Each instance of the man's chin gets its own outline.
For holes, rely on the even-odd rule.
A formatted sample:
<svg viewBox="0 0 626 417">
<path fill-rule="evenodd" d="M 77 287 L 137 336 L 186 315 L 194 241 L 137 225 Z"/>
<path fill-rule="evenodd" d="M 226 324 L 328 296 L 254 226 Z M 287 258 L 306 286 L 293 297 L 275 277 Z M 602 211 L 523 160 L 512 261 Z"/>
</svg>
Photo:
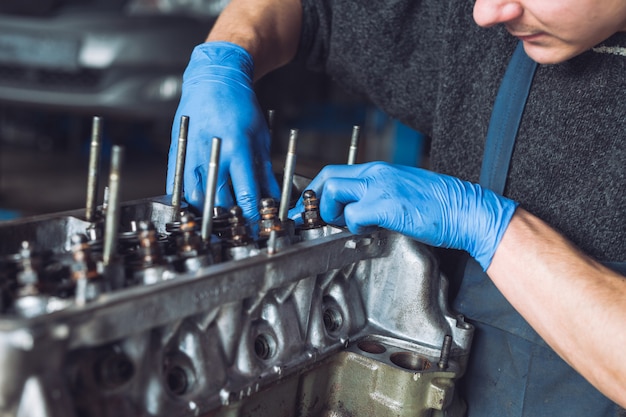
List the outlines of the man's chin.
<svg viewBox="0 0 626 417">
<path fill-rule="evenodd" d="M 527 55 L 537 63 L 546 65 L 557 64 L 564 62 L 583 52 L 572 48 L 540 45 L 524 42 L 524 48 Z"/>
</svg>

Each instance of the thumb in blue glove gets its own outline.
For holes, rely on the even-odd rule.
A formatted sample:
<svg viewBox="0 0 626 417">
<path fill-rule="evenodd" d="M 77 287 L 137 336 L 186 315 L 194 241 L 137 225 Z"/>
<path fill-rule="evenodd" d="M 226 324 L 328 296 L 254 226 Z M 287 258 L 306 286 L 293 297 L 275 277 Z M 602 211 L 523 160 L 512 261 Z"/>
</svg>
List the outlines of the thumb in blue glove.
<svg viewBox="0 0 626 417">
<path fill-rule="evenodd" d="M 417 168 L 393 165 L 381 161 L 359 165 L 326 166 L 308 187 L 316 192 L 319 200 L 321 217 L 328 223 L 347 227 L 352 233 L 363 233 L 375 226 L 398 232 L 433 246 L 460 249 L 469 252 L 486 271 L 518 204 L 475 184 L 452 177 Z M 295 220 L 302 211 L 302 202 L 300 201 L 290 213 Z"/>
<path fill-rule="evenodd" d="M 246 50 L 234 44 L 226 42 L 208 42 L 195 47 L 184 74 L 182 96 L 174 119 L 168 165 L 166 192 L 171 195 L 173 189 L 180 118 L 184 115 L 189 116 L 188 141 L 183 183 L 184 197 L 189 204 L 202 212 L 205 197 L 207 173 L 210 156 L 212 137 L 221 138 L 221 149 L 215 205 L 229 208 L 235 204 L 241 206 L 244 216 L 251 222 L 259 219 L 258 203 L 261 196 L 279 198 L 280 190 L 271 168 L 269 131 L 252 86 L 254 67 L 252 58 Z"/>
</svg>

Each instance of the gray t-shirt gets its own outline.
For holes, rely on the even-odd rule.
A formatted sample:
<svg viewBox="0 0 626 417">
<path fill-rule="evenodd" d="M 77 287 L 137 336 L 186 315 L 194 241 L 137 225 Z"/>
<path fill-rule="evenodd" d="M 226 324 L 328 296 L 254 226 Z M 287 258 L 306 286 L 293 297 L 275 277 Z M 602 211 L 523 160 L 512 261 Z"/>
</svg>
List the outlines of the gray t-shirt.
<svg viewBox="0 0 626 417">
<path fill-rule="evenodd" d="M 303 0 L 304 14 L 299 60 L 304 60 L 309 68 L 325 71 L 347 90 L 362 95 L 394 117 L 429 136 L 432 142 L 431 159 L 434 170 L 474 182 L 478 181 L 485 139 L 493 103 L 506 67 L 517 41 L 501 27 L 485 29 L 477 26 L 472 18 L 473 0 L 399 0 L 380 2 L 357 0 Z M 559 65 L 539 65 L 530 93 L 513 154 L 505 195 L 520 202 L 523 207 L 549 223 L 589 254 L 601 261 L 626 261 L 626 101 L 626 33 L 619 33 L 592 50 Z"/>
</svg>

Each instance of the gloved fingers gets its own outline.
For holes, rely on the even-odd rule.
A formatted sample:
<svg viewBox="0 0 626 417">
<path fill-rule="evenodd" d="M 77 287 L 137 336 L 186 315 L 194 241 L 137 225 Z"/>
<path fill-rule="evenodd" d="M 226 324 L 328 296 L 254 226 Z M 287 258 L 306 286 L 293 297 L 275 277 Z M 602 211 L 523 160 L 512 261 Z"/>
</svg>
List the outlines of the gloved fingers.
<svg viewBox="0 0 626 417">
<path fill-rule="evenodd" d="M 225 208 L 227 210 L 234 206 L 235 202 L 231 185 L 228 180 L 228 173 L 224 170 L 224 174 L 220 173 L 218 176 L 218 182 L 216 188 L 216 192 L 214 205 Z"/>
<path fill-rule="evenodd" d="M 251 147 L 243 146 L 238 149 L 226 148 L 226 152 L 231 155 L 225 159 L 230 160 L 228 167 L 229 175 L 233 188 L 229 194 L 234 206 L 233 194 L 237 204 L 242 210 L 244 217 L 253 223 L 259 220 L 259 202 L 262 197 L 280 198 L 280 188 L 272 169 L 269 151 L 269 133 L 266 129 L 257 132 L 252 138 L 240 137 L 232 141 L 227 145 L 251 143 Z M 227 196 L 225 188 L 223 195 L 226 202 Z"/>
<path fill-rule="evenodd" d="M 360 165 L 329 165 L 324 167 L 305 189 L 307 190 L 311 190 L 316 193 L 318 200 L 321 201 L 322 191 L 327 181 L 332 178 L 343 178 L 347 179 L 351 178 L 355 178 L 362 174 L 370 164 L 362 164 Z M 304 210 L 304 205 L 301 195 L 294 208 L 289 211 L 289 217 L 298 224 L 301 214 Z"/>
<path fill-rule="evenodd" d="M 365 199 L 347 205 L 344 210 L 345 224 L 352 233 L 357 234 L 364 234 L 373 232 L 382 226 L 382 221 L 379 215 L 380 213 L 377 209 L 381 208 L 372 204 L 376 202 L 365 201 Z"/>
<path fill-rule="evenodd" d="M 251 155 L 256 155 L 258 144 L 263 144 L 268 150 L 269 136 L 263 137 L 263 117 L 252 89 L 253 60 L 249 53 L 239 46 L 226 42 L 208 42 L 195 48 L 184 74 L 183 90 L 172 128 L 166 189 L 169 194 L 173 191 L 180 124 L 180 117 L 187 114 L 190 118 L 188 135 L 187 152 L 184 173 L 184 196 L 188 203 L 198 211 L 202 211 L 205 203 L 206 185 L 212 137 L 222 138 L 222 145 L 215 199 L 215 204 L 229 208 L 235 203 L 231 181 L 239 204 L 248 218 L 258 217 L 257 203 L 259 192 L 258 182 L 267 182 L 267 188 L 274 192 L 278 187 L 262 177 L 258 180 L 255 171 L 261 171 L 254 166 Z"/>
<path fill-rule="evenodd" d="M 332 178 L 344 178 L 348 179 L 353 178 L 358 178 L 371 164 L 361 164 L 357 165 L 331 165 L 325 166 L 315 178 L 311 182 L 308 188 L 314 191 L 318 194 L 318 198 L 326 182 Z"/>
<path fill-rule="evenodd" d="M 232 188 L 230 183 L 231 179 L 231 166 L 218 160 L 217 181 L 215 188 L 215 193 L 214 206 L 224 207 L 227 210 L 236 204 Z M 202 186 L 207 187 L 208 175 L 208 170 L 209 164 L 207 163 L 201 173 L 206 176 Z"/>
<path fill-rule="evenodd" d="M 275 175 L 269 155 L 265 158 L 258 160 L 256 164 L 258 173 L 259 183 L 263 198 L 264 197 L 270 197 L 279 200 L 281 196 L 281 190 Z"/>
<path fill-rule="evenodd" d="M 218 182 L 216 188 L 215 205 L 230 208 L 236 203 L 241 207 L 245 217 L 251 220 L 257 220 L 259 216 L 258 211 L 259 187 L 250 151 L 243 147 L 239 150 L 232 150 L 233 144 L 223 141 L 221 156 L 219 164 Z M 207 145 L 196 141 L 194 144 L 190 143 L 187 150 L 186 164 L 184 172 L 184 196 L 187 202 L 199 211 L 203 210 L 207 183 L 210 152 Z M 166 187 L 167 193 L 172 194 L 175 171 L 177 147 L 173 139 L 170 149 Z M 274 195 L 279 196 L 278 186 L 274 177 Z M 196 166 L 192 168 L 186 165 L 195 161 Z M 268 171 L 272 171 L 268 161 Z M 241 144 L 241 140 L 235 142 Z M 232 181 L 232 188 L 229 186 Z M 273 185 L 268 184 L 268 188 Z"/>
<path fill-rule="evenodd" d="M 253 166 L 254 163 L 251 158 L 249 153 L 243 152 L 231 160 L 229 168 L 234 194 L 235 192 L 236 204 L 240 207 L 245 218 L 250 222 L 254 222 L 258 221 L 260 217 L 259 210 L 260 188 L 257 182 Z"/>
<path fill-rule="evenodd" d="M 252 138 L 253 152 L 253 159 L 255 174 L 255 178 L 257 178 L 260 189 L 260 193 L 259 198 L 269 197 L 278 200 L 280 199 L 281 193 L 280 187 L 273 169 L 271 161 L 270 148 L 271 144 L 269 131 L 264 119 L 259 121 L 260 125 L 255 136 Z"/>
<path fill-rule="evenodd" d="M 321 217 L 333 225 L 336 220 L 329 220 L 333 216 L 346 225 L 351 232 L 357 234 L 369 233 L 380 227 L 401 232 L 403 231 L 403 225 L 390 220 L 397 219 L 398 201 L 390 198 L 376 188 L 369 187 L 371 180 L 362 178 L 356 179 L 333 178 L 327 181 L 323 190 L 323 198 L 320 202 Z M 329 221 L 324 217 L 328 215 Z"/>
<path fill-rule="evenodd" d="M 194 207 L 197 212 L 203 213 L 204 207 L 206 203 L 207 171 L 206 166 L 198 166 L 191 172 L 191 176 L 186 174 L 185 184 L 189 186 L 185 188 L 184 196 L 187 203 Z M 213 205 L 224 207 L 228 209 L 234 205 L 233 201 L 232 192 L 227 180 L 228 176 L 226 171 L 218 173 L 218 181 L 216 185 L 215 201 Z"/>
<path fill-rule="evenodd" d="M 352 178 L 340 178 L 331 178 L 326 181 L 324 185 L 321 193 L 318 197 L 320 206 L 320 214 L 323 220 L 328 223 L 341 226 L 346 225 L 345 210 L 347 206 L 358 203 L 363 197 L 366 191 L 366 187 L 363 180 Z"/>
<path fill-rule="evenodd" d="M 199 212 L 202 212 L 204 203 L 206 186 L 205 185 L 205 174 L 201 165 L 190 170 L 185 170 L 184 175 L 184 185 L 183 192 L 185 201 Z"/>
</svg>

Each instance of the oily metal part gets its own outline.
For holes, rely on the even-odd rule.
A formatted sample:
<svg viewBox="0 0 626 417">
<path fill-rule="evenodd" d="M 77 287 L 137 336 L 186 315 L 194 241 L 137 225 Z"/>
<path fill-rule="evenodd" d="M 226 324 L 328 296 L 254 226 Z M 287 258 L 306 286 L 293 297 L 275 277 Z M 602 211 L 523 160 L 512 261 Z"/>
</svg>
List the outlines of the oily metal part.
<svg viewBox="0 0 626 417">
<path fill-rule="evenodd" d="M 94 212 L 73 211 L 0 223 L 0 417 L 145 416 L 399 416 L 464 415 L 463 403 L 454 390 L 455 381 L 464 373 L 474 328 L 446 307 L 447 282 L 429 248 L 401 235 L 383 230 L 359 236 L 321 222 L 314 193 L 307 191 L 303 227 L 295 228 L 289 219 L 280 219 L 275 202 L 266 200 L 259 229 L 268 232 L 254 240 L 237 208 L 226 210 L 211 207 L 208 227 L 169 196 L 119 203 L 122 149 L 114 151 L 107 203 Z M 288 172 L 295 189 L 302 193 L 308 180 Z"/>
<path fill-rule="evenodd" d="M 330 404 L 352 404 L 355 416 L 364 406 L 358 398 L 369 403 L 366 384 L 357 390 L 358 383 L 385 377 L 394 389 L 416 389 L 412 377 L 425 382 L 421 398 L 440 394 L 442 407 L 453 402 L 453 382 L 462 374 L 469 350 L 473 329 L 442 306 L 440 292 L 445 285 L 428 250 L 405 237 L 382 231 L 363 237 L 326 226 L 325 237 L 299 242 L 271 256 L 263 252 L 245 259 L 219 263 L 151 285 L 145 285 L 106 294 L 91 303 L 80 306 L 71 303 L 57 311 L 27 319 L 5 315 L 1 318 L 0 359 L 3 371 L 0 381 L 1 415 L 11 415 L 21 408 L 28 415 L 37 412 L 30 407 L 43 407 L 45 416 L 96 415 L 192 415 L 215 412 L 223 407 L 263 401 L 273 405 L 275 399 L 258 394 L 287 378 L 315 378 L 316 372 L 330 373 L 343 380 L 358 371 L 347 371 L 360 362 L 359 376 L 340 392 L 332 391 L 333 396 L 321 398 Z M 453 345 L 446 370 L 437 368 L 441 345 L 447 335 L 452 336 Z M 330 359 L 356 346 L 361 359 Z M 378 345 L 396 348 L 398 355 L 381 358 Z M 328 358 L 333 366 L 324 371 L 309 371 Z M 292 416 L 305 404 L 291 397 Z M 413 401 L 414 393 L 397 393 L 402 402 Z M 375 371 L 381 361 L 395 371 Z M 389 400 L 387 412 L 393 415 L 393 401 Z"/>
</svg>

